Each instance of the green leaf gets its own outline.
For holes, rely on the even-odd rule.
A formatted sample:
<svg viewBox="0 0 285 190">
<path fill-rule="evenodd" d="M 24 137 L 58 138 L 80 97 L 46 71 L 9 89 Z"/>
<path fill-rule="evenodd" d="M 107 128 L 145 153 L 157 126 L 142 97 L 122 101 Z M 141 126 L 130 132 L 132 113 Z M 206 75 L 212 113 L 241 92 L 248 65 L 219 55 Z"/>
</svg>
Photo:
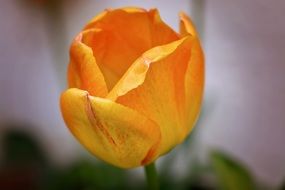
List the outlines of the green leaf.
<svg viewBox="0 0 285 190">
<path fill-rule="evenodd" d="M 3 161 L 6 166 L 9 165 L 16 165 L 14 164 L 20 165 L 18 164 L 26 165 L 30 163 L 35 163 L 45 164 L 46 160 L 46 156 L 39 145 L 35 138 L 32 135 L 22 131 L 15 129 L 10 129 L 4 134 L 3 141 L 3 153 L 4 151 Z"/>
<path fill-rule="evenodd" d="M 220 189 L 227 190 L 252 190 L 256 189 L 255 185 L 251 176 L 247 169 L 236 161 L 225 154 L 218 151 L 214 151 L 211 155 L 211 159 L 213 168 L 215 173 L 216 173 L 219 183 L 219 185 Z"/>
</svg>

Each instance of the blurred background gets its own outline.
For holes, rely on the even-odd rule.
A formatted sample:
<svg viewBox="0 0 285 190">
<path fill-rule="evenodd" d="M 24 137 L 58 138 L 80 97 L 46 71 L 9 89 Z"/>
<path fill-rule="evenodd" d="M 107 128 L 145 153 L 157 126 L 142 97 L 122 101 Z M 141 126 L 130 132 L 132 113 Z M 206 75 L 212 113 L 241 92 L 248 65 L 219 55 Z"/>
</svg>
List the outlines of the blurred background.
<svg viewBox="0 0 285 190">
<path fill-rule="evenodd" d="M 142 189 L 146 187 L 142 168 L 127 170 L 121 170 L 108 165 L 91 156 L 75 139 L 64 125 L 59 108 L 59 96 L 66 87 L 66 71 L 69 58 L 68 51 L 72 39 L 90 19 L 106 8 L 115 8 L 125 6 L 139 6 L 147 9 L 157 7 L 163 20 L 178 32 L 178 12 L 183 11 L 191 15 L 201 36 L 206 58 L 206 88 L 202 113 L 194 131 L 184 144 L 179 146 L 170 153 L 159 160 L 158 165 L 162 189 L 281 189 L 285 178 L 285 52 L 285 0 L 268 0 L 239 1 L 229 0 L 182 0 L 178 1 L 164 0 L 146 1 L 126 0 L 119 1 L 111 0 L 100 1 L 94 0 L 1 0 L 0 13 L 0 179 L 0 189 Z"/>
</svg>

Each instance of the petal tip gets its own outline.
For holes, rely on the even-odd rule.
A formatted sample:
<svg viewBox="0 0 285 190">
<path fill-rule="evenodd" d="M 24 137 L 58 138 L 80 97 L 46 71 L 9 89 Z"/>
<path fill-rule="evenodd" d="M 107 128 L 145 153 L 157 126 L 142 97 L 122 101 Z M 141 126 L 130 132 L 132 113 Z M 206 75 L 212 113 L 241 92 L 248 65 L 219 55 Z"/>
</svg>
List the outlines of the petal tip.
<svg viewBox="0 0 285 190">
<path fill-rule="evenodd" d="M 184 17 L 187 17 L 186 13 L 184 11 L 180 11 L 179 14 L 180 21 L 181 20 L 186 18 Z"/>
<path fill-rule="evenodd" d="M 193 36 L 197 36 L 197 34 L 194 23 L 193 22 L 187 14 L 181 11 L 179 14 L 180 24 L 180 33 L 183 37 L 184 36 L 188 34 L 192 35 Z"/>
</svg>

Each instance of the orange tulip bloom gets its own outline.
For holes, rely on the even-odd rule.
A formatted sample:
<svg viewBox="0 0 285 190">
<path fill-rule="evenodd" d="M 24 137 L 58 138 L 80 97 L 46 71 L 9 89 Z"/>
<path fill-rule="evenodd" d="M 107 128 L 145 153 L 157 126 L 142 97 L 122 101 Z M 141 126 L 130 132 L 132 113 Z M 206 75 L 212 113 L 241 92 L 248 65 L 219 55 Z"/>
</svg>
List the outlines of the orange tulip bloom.
<svg viewBox="0 0 285 190">
<path fill-rule="evenodd" d="M 89 22 L 81 32 L 75 37 L 70 49 L 70 61 L 68 69 L 68 79 L 69 87 L 61 96 L 60 102 L 62 114 L 66 124 L 75 137 L 93 154 L 99 158 L 113 165 L 124 168 L 130 168 L 148 164 L 169 151 L 175 146 L 183 141 L 190 132 L 194 125 L 200 111 L 204 82 L 204 61 L 203 54 L 197 34 L 191 20 L 184 14 L 180 13 L 180 35 L 174 31 L 162 21 L 156 9 L 146 10 L 138 8 L 124 8 L 112 10 L 106 10 Z"/>
</svg>

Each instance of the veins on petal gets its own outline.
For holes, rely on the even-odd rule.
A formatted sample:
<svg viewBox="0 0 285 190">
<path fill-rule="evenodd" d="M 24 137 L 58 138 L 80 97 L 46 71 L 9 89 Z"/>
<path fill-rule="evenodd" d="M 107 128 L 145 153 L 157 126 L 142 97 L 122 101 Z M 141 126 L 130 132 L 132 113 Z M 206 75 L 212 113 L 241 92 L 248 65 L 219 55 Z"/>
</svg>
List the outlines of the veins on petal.
<svg viewBox="0 0 285 190">
<path fill-rule="evenodd" d="M 110 142 L 108 143 L 115 145 L 113 146 L 117 146 L 117 145 L 115 141 L 112 137 L 108 131 L 102 124 L 98 119 L 96 116 L 96 114 L 92 107 L 88 92 L 86 94 L 87 105 L 86 103 L 86 111 L 88 118 L 89 121 L 94 128 L 98 128 L 107 139 Z"/>
</svg>

